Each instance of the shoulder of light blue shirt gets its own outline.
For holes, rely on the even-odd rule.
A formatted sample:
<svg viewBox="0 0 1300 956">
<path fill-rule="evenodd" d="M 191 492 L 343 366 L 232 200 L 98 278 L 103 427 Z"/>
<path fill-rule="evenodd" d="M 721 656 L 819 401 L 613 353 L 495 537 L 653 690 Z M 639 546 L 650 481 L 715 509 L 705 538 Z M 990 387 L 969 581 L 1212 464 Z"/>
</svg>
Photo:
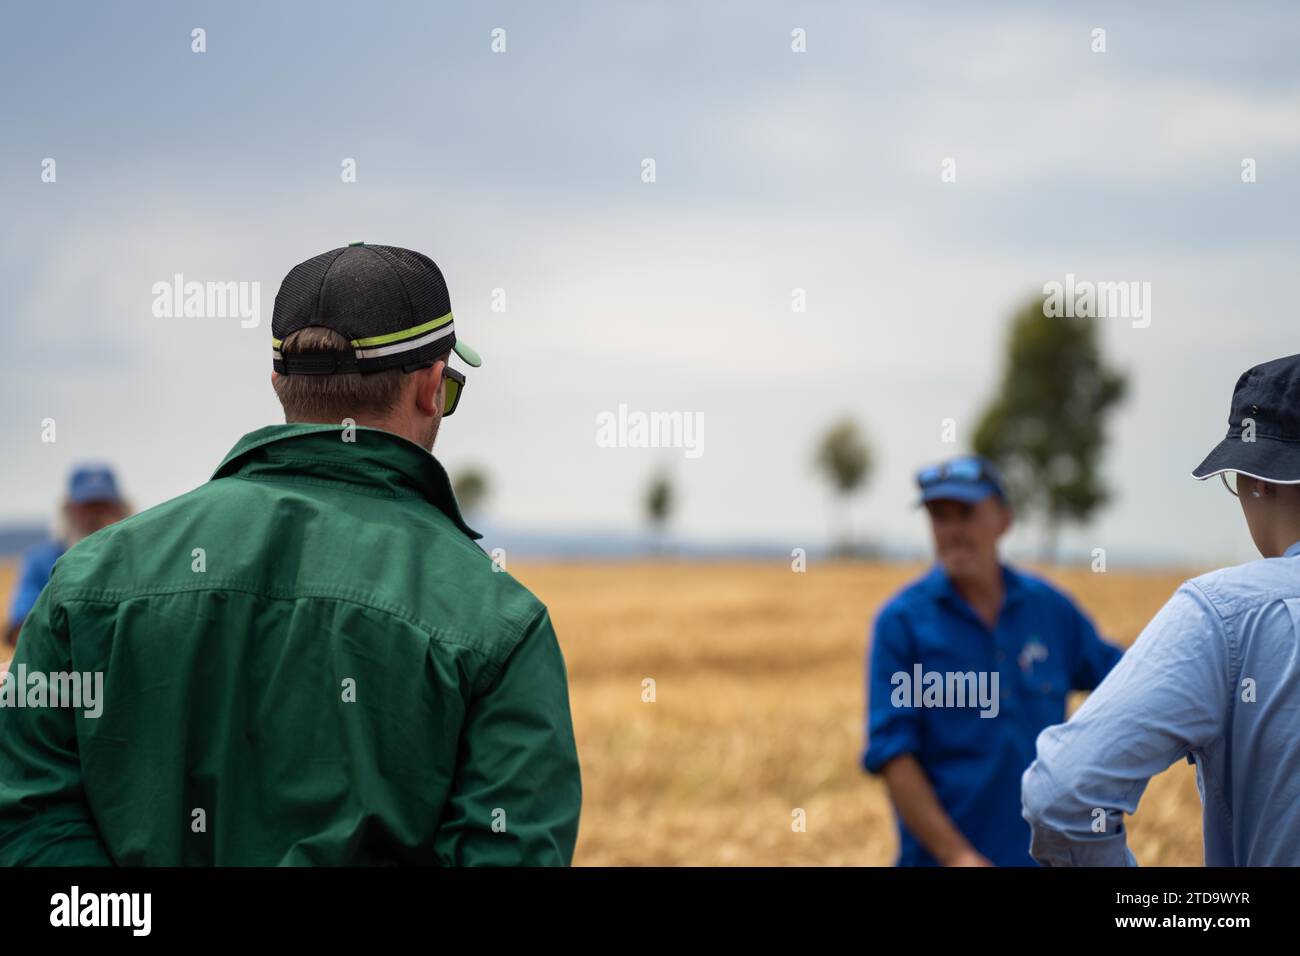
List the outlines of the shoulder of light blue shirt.
<svg viewBox="0 0 1300 956">
<path fill-rule="evenodd" d="M 1266 603 L 1282 598 L 1300 596 L 1297 592 L 1294 565 L 1286 559 L 1300 555 L 1300 541 L 1296 541 L 1279 558 L 1264 558 L 1227 568 L 1212 571 L 1189 580 L 1185 586 L 1193 586 L 1204 595 L 1220 619 L 1227 620 Z"/>
<path fill-rule="evenodd" d="M 1033 856 L 1044 863 L 1118 865 L 1135 862 L 1125 843 L 1122 813 L 1133 814 L 1150 778 L 1177 760 L 1205 750 L 1223 734 L 1233 683 L 1241 673 L 1243 657 L 1269 641 L 1295 642 L 1295 623 L 1291 616 L 1253 613 L 1282 601 L 1300 599 L 1300 578 L 1293 558 L 1300 555 L 1300 542 L 1295 542 L 1284 554 L 1206 573 L 1183 583 L 1144 629 L 1116 668 L 1067 723 L 1048 728 L 1038 737 L 1037 758 L 1023 776 L 1024 815 L 1033 829 Z M 1100 834 L 1092 830 L 1092 813 L 1104 807 L 1108 824 Z"/>
</svg>

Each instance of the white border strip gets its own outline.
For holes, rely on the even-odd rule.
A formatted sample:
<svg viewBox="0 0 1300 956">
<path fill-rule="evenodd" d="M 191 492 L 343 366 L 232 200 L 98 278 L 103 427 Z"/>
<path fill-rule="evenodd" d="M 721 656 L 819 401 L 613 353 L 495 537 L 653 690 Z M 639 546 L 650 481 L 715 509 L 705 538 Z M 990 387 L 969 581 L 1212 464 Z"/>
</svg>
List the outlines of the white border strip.
<svg viewBox="0 0 1300 956">
<path fill-rule="evenodd" d="M 1190 475 L 1197 480 L 1205 480 L 1226 472 L 1234 472 L 1272 484 L 1285 485 L 1300 485 L 1300 479 L 1290 480 L 1280 480 L 1257 475 L 1240 469 L 1232 468 L 1222 468 L 1202 476 L 1198 476 L 1194 472 Z"/>
<path fill-rule="evenodd" d="M 355 354 L 358 359 L 375 358 L 408 351 L 416 349 L 449 335 L 454 331 L 454 323 L 448 324 L 418 338 L 375 348 L 355 350 Z"/>
</svg>

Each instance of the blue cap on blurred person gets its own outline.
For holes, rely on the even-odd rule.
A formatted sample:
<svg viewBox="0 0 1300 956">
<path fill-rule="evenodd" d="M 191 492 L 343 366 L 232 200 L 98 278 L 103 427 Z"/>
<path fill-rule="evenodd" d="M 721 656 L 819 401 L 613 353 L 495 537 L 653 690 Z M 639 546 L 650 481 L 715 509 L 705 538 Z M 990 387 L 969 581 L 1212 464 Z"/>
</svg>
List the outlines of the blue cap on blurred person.
<svg viewBox="0 0 1300 956">
<path fill-rule="evenodd" d="M 68 501 L 73 504 L 85 504 L 95 502 L 121 502 L 113 470 L 105 465 L 82 465 L 73 469 L 69 478 Z"/>
<path fill-rule="evenodd" d="M 1005 501 L 1006 497 L 1000 473 L 990 461 L 978 455 L 967 455 L 948 460 L 939 464 L 923 468 L 917 473 L 916 480 L 921 492 L 920 504 L 935 500 L 957 500 L 974 504 L 994 493 Z"/>
</svg>

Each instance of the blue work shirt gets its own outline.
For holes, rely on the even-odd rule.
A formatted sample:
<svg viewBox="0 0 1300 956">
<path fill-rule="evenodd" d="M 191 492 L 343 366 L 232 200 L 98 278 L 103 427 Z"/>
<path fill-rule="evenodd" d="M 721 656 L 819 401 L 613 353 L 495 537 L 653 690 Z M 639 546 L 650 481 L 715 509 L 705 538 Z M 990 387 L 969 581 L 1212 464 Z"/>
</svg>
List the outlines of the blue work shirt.
<svg viewBox="0 0 1300 956">
<path fill-rule="evenodd" d="M 55 540 L 48 540 L 30 548 L 25 554 L 11 601 L 9 616 L 9 627 L 17 625 L 29 614 L 40 593 L 49 581 L 54 564 L 67 548 L 63 543 Z"/>
<path fill-rule="evenodd" d="M 1183 757 L 1194 763 L 1203 807 L 1204 861 L 1207 866 L 1300 866 L 1300 545 L 1297 541 L 1282 556 L 1215 571 L 1184 583 L 1150 622 L 1116 668 L 1068 723 L 1046 729 L 1038 739 L 1038 757 L 1023 777 L 1024 816 L 1033 828 L 1032 855 L 1046 865 L 1137 865 L 1127 845 L 1122 813 L 1133 814 L 1150 778 Z"/>
<path fill-rule="evenodd" d="M 1034 866 L 1029 850 L 1030 830 L 1020 811 L 1020 778 L 1033 759 L 1035 739 L 1043 729 L 1064 719 L 1068 691 L 1096 687 L 1123 654 L 1119 648 L 1102 640 L 1089 620 L 1067 596 L 1043 580 L 1003 565 L 1005 596 L 995 629 L 990 630 L 954 587 L 938 563 L 928 574 L 904 588 L 883 607 L 875 621 L 868 671 L 868 741 L 860 762 L 865 770 L 876 774 L 893 758 L 910 753 L 919 761 L 949 818 L 975 849 L 996 865 Z M 997 675 L 997 707 L 961 705 L 958 695 L 942 701 L 947 706 L 927 706 L 924 697 L 906 696 L 908 682 L 915 687 L 918 666 L 925 684 L 925 673 L 981 676 L 990 695 Z M 936 861 L 899 819 L 899 866 L 936 865 Z"/>
</svg>

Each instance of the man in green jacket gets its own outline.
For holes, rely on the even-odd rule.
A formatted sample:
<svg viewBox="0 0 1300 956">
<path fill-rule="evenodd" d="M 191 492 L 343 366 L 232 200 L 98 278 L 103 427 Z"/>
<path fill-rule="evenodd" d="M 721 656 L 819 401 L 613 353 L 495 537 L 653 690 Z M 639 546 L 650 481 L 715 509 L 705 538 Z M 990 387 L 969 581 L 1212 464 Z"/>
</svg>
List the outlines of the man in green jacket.
<svg viewBox="0 0 1300 956">
<path fill-rule="evenodd" d="M 456 409 L 465 377 L 446 365 L 451 352 L 476 367 L 479 356 L 455 336 L 446 282 L 428 257 L 393 247 L 354 244 L 300 263 L 286 277 L 274 303 L 272 380 L 288 422 L 244 435 L 203 486 L 85 538 L 62 557 L 28 618 L 0 695 L 0 865 L 570 864 L 582 794 L 564 663 L 546 607 L 486 556 L 460 514 L 447 475 L 430 452 L 441 420 Z"/>
</svg>

